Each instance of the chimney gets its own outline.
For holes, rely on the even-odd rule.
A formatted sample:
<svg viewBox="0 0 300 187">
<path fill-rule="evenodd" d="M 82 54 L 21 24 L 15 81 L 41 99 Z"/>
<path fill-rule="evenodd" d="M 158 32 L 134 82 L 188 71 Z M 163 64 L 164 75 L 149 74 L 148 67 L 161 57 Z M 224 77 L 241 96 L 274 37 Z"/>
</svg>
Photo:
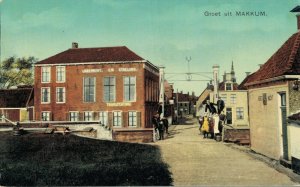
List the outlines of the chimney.
<svg viewBox="0 0 300 187">
<path fill-rule="evenodd" d="M 299 13 L 296 15 L 297 19 L 297 29 L 299 32 L 300 28 L 300 14 Z"/>
<path fill-rule="evenodd" d="M 72 49 L 74 49 L 78 48 L 78 43 L 74 42 L 72 44 Z"/>
<path fill-rule="evenodd" d="M 248 77 L 249 76 L 251 72 L 244 72 L 246 73 L 246 77 Z"/>
<path fill-rule="evenodd" d="M 264 64 L 258 64 L 258 65 L 260 69 L 263 65 Z"/>
<path fill-rule="evenodd" d="M 297 19 L 297 28 L 299 32 L 300 29 L 300 13 L 299 15 L 300 11 L 300 6 L 297 6 L 290 11 L 290 12 L 297 13 L 296 15 Z"/>
</svg>

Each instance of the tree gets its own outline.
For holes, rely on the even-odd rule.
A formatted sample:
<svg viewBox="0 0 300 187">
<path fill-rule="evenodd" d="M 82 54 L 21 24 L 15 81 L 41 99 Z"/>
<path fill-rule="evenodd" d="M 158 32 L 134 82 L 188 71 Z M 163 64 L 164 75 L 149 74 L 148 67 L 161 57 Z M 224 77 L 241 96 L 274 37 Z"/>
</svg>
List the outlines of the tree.
<svg viewBox="0 0 300 187">
<path fill-rule="evenodd" d="M 33 66 L 36 61 L 37 63 L 37 58 L 31 56 L 27 58 L 23 57 L 22 58 L 10 57 L 6 59 L 0 63 L 0 88 L 4 88 L 7 89 L 13 87 L 11 86 L 26 85 L 32 85 L 33 83 Z"/>
</svg>

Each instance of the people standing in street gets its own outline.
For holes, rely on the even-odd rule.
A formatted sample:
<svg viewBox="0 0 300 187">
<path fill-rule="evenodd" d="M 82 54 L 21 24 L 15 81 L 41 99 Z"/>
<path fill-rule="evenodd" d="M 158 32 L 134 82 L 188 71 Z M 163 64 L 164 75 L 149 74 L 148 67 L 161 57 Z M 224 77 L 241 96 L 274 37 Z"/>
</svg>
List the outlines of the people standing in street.
<svg viewBox="0 0 300 187">
<path fill-rule="evenodd" d="M 163 140 L 164 138 L 164 124 L 163 120 L 160 120 L 158 123 L 159 138 L 159 140 Z"/>
<path fill-rule="evenodd" d="M 219 115 L 220 115 L 223 110 L 225 106 L 225 104 L 223 100 L 219 97 L 217 103 L 217 111 Z"/>
<path fill-rule="evenodd" d="M 205 112 L 209 112 L 208 111 L 212 114 L 218 113 L 217 112 L 217 111 L 214 105 L 216 104 L 212 103 L 208 100 L 206 102 Z"/>
<path fill-rule="evenodd" d="M 213 139 L 214 137 L 214 119 L 211 117 L 210 116 L 208 122 L 209 120 L 209 132 L 211 135 L 211 137 L 209 138 Z"/>
<path fill-rule="evenodd" d="M 203 117 L 203 123 L 201 129 L 201 130 L 203 133 L 203 138 L 208 138 L 209 128 L 209 123 L 208 119 L 207 114 Z"/>
<path fill-rule="evenodd" d="M 214 114 L 213 117 L 213 128 L 214 126 L 213 133 L 213 137 L 216 137 L 217 134 L 218 136 L 220 132 L 219 131 L 219 115 L 218 114 Z"/>
<path fill-rule="evenodd" d="M 200 116 L 198 120 L 199 124 L 199 129 L 201 135 L 201 128 L 203 124 L 204 117 Z"/>
<path fill-rule="evenodd" d="M 164 127 L 166 134 L 170 134 L 168 132 L 168 128 L 169 124 L 168 119 L 166 117 L 162 117 L 164 118 L 162 119 Z"/>
</svg>

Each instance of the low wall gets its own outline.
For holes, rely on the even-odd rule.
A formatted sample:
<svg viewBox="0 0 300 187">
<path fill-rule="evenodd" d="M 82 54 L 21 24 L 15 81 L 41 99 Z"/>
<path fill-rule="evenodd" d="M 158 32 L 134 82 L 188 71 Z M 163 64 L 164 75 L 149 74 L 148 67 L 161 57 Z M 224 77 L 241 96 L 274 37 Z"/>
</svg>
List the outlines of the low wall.
<svg viewBox="0 0 300 187">
<path fill-rule="evenodd" d="M 223 130 L 223 141 L 232 142 L 238 142 L 242 140 L 245 141 L 249 141 L 250 144 L 250 129 L 248 128 L 240 128 L 242 129 L 236 128 L 231 128 L 225 127 Z"/>
<path fill-rule="evenodd" d="M 130 142 L 141 143 L 146 143 L 153 142 L 153 130 L 152 128 L 148 128 L 146 129 L 114 129 L 113 132 L 113 140 L 120 141 Z"/>
</svg>

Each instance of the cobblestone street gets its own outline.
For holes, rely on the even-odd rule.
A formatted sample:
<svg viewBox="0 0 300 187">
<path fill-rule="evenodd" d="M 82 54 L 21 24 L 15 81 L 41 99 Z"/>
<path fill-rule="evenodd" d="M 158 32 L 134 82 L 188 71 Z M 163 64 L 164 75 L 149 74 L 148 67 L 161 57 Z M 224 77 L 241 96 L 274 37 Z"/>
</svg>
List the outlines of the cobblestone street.
<svg viewBox="0 0 300 187">
<path fill-rule="evenodd" d="M 203 139 L 203 136 L 199 134 L 198 125 L 195 119 L 190 119 L 184 123 L 186 124 L 172 125 L 170 128 L 170 136 L 164 140 L 154 143 L 161 148 L 163 158 L 170 166 L 171 172 L 173 173 L 174 185 L 296 185 L 299 184 L 294 182 L 286 175 L 279 172 L 265 163 L 254 158 L 244 152 L 232 148 L 226 145 L 226 143 L 220 142 L 210 139 Z"/>
</svg>

